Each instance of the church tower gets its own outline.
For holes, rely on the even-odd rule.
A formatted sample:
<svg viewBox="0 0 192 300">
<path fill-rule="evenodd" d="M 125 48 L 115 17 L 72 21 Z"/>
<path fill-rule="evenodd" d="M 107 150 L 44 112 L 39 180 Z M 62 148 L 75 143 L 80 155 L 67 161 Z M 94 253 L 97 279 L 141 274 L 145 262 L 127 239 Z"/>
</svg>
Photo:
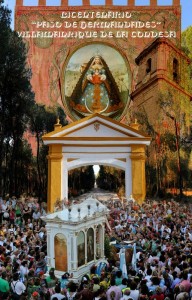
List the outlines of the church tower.
<svg viewBox="0 0 192 300">
<path fill-rule="evenodd" d="M 180 196 L 182 193 L 182 182 L 184 182 L 182 177 L 181 156 L 186 162 L 188 159 L 187 154 L 183 150 L 180 142 L 182 137 L 187 137 L 190 131 L 191 111 L 191 101 L 192 97 L 190 93 L 189 59 L 181 49 L 181 48 L 172 43 L 168 38 L 158 38 L 152 42 L 136 57 L 135 62 L 138 66 L 137 81 L 135 88 L 131 95 L 133 112 L 137 117 L 139 122 L 144 124 L 143 128 L 145 127 L 147 131 L 152 137 L 152 142 L 148 150 L 147 158 L 148 172 L 147 176 L 149 184 L 152 188 L 151 193 L 159 192 L 171 185 L 177 185 L 180 189 Z M 173 172 L 173 168 L 178 171 Z"/>
<path fill-rule="evenodd" d="M 142 106 L 147 113 L 150 123 L 155 124 L 161 116 L 159 113 L 160 111 L 160 95 L 164 94 L 167 97 L 168 92 L 173 92 L 174 97 L 174 101 L 178 102 L 178 106 L 182 98 L 189 102 L 191 98 L 188 85 L 189 81 L 189 70 L 188 66 L 190 62 L 189 58 L 185 55 L 183 51 L 166 38 L 158 38 L 148 45 L 137 57 L 135 61 L 138 66 L 138 72 L 137 83 L 134 90 L 131 95 L 133 102 L 134 111 L 141 111 Z M 168 101 L 170 99 L 164 99 L 164 101 Z"/>
</svg>

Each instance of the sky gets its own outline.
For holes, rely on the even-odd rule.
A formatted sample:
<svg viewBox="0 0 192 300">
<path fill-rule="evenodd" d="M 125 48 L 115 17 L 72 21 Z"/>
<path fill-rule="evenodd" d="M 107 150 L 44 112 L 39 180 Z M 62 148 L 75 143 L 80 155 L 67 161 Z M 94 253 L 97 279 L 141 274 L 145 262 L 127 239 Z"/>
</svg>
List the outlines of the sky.
<svg viewBox="0 0 192 300">
<path fill-rule="evenodd" d="M 185 30 L 188 26 L 192 25 L 192 0 L 181 0 L 182 10 L 182 30 Z M 14 19 L 13 21 L 14 15 L 13 11 L 14 13 L 15 0 L 4 0 L 5 5 L 9 5 L 8 6 L 12 11 L 12 27 L 13 29 Z M 47 5 L 60 5 L 61 0 L 46 0 Z M 24 5 L 37 5 L 38 1 L 39 0 L 24 0 Z M 149 5 L 150 1 L 151 0 L 136 0 L 136 5 Z M 172 0 L 158 0 L 158 4 L 161 5 L 170 5 L 172 4 Z M 105 0 L 90 0 L 91 5 L 97 4 L 98 5 L 103 5 L 105 2 Z M 126 5 L 127 1 L 128 0 L 113 0 L 114 5 Z M 82 0 L 67 0 L 69 1 L 69 5 L 80 5 L 82 4 Z"/>
</svg>

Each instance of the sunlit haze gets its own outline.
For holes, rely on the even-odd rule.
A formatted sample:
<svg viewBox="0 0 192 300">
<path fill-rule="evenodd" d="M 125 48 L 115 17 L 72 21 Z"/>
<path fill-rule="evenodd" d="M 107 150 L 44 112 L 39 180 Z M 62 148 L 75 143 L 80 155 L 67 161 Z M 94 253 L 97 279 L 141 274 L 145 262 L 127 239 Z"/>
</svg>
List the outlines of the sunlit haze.
<svg viewBox="0 0 192 300">
<path fill-rule="evenodd" d="M 93 167 L 95 176 L 97 176 L 99 172 L 100 168 L 100 166 L 98 165 L 94 165 Z"/>
</svg>

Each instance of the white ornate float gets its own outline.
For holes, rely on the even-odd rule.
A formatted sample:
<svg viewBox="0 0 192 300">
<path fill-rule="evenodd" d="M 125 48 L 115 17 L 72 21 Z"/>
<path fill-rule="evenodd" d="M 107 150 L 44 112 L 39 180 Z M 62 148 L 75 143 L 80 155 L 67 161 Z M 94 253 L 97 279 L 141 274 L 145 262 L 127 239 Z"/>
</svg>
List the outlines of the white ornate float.
<svg viewBox="0 0 192 300">
<path fill-rule="evenodd" d="M 98 200 L 92 197 L 90 197 L 80 203 L 72 205 L 64 208 L 63 210 L 54 212 L 41 218 L 46 222 L 47 234 L 47 244 L 48 266 L 55 268 L 55 275 L 60 276 L 66 272 L 73 273 L 73 280 L 79 280 L 84 274 L 89 273 L 91 266 L 99 263 L 105 260 L 104 253 L 104 238 L 106 217 L 108 213 L 107 207 L 99 202 Z"/>
</svg>

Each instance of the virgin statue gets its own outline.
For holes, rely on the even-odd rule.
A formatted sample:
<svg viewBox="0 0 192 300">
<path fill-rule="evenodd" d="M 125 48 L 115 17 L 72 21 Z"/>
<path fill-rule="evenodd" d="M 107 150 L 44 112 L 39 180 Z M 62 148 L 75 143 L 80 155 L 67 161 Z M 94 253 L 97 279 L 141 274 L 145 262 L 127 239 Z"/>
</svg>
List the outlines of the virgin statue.
<svg viewBox="0 0 192 300">
<path fill-rule="evenodd" d="M 81 73 L 82 73 L 72 94 L 70 98 L 71 99 L 70 104 L 75 111 L 80 113 L 84 115 L 95 113 L 102 113 L 108 115 L 113 114 L 117 112 L 123 108 L 123 104 L 120 98 L 120 95 L 118 87 L 108 66 L 102 57 L 98 55 L 94 56 L 96 57 L 92 57 L 88 63 L 82 67 Z"/>
</svg>

